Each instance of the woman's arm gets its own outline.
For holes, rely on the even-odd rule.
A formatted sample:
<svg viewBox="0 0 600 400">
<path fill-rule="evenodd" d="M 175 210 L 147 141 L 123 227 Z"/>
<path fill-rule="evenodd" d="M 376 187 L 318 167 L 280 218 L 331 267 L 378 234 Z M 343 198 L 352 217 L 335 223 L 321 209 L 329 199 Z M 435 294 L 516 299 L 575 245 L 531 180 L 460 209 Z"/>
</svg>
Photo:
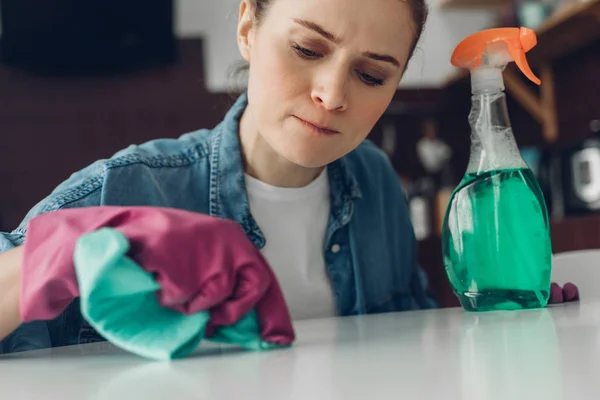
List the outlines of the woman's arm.
<svg viewBox="0 0 600 400">
<path fill-rule="evenodd" d="M 22 324 L 19 306 L 20 298 L 20 274 L 23 255 L 23 246 L 19 246 L 2 253 L 0 253 L 0 342 Z"/>
</svg>

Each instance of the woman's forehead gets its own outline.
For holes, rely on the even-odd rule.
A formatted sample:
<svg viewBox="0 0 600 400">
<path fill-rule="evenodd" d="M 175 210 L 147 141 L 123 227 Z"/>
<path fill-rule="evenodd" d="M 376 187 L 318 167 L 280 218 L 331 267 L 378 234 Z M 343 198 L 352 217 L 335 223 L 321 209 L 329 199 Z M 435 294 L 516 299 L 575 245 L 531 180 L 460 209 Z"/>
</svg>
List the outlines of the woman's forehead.
<svg viewBox="0 0 600 400">
<path fill-rule="evenodd" d="M 394 0 L 274 0 L 268 15 L 269 23 L 281 24 L 291 28 L 300 20 L 312 22 L 341 41 L 340 45 L 350 42 L 354 45 L 367 48 L 372 51 L 389 51 L 394 47 L 398 53 L 399 48 L 411 46 L 414 29 L 410 7 L 408 1 Z"/>
</svg>

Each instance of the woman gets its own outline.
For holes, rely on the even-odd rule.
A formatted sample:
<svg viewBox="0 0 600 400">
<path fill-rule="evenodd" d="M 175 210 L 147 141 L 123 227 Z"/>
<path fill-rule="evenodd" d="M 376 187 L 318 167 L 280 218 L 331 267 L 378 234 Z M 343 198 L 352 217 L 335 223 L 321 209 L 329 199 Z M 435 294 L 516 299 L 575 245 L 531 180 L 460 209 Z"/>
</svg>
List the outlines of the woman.
<svg viewBox="0 0 600 400">
<path fill-rule="evenodd" d="M 250 241 L 260 250 L 277 276 L 293 319 L 383 312 L 435 307 L 427 293 L 424 275 L 416 264 L 415 239 L 401 185 L 386 156 L 365 138 L 390 103 L 418 41 L 426 19 L 425 0 L 241 0 L 237 36 L 240 53 L 249 64 L 248 88 L 216 128 L 186 134 L 176 140 L 157 140 L 122 150 L 107 160 L 101 160 L 74 174 L 32 209 L 18 229 L 0 235 L 0 311 L 0 339 L 11 333 L 2 344 L 4 353 L 101 340 L 83 319 L 74 304 L 55 320 L 18 325 L 18 284 L 27 224 L 34 216 L 62 209 L 112 205 L 171 207 L 238 221 Z"/>
</svg>

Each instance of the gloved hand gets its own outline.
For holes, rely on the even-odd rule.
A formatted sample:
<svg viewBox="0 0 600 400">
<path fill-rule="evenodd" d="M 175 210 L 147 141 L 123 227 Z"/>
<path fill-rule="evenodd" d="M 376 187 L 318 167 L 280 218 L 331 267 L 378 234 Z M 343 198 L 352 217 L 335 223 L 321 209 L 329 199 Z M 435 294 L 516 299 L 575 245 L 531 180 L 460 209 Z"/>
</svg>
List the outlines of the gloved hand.
<svg viewBox="0 0 600 400">
<path fill-rule="evenodd" d="M 564 284 L 562 288 L 556 282 L 551 283 L 549 304 L 556 304 L 578 300 L 579 300 L 579 294 L 577 286 L 570 282 Z"/>
<path fill-rule="evenodd" d="M 54 319 L 80 294 L 73 262 L 73 256 L 78 239 L 83 235 L 104 227 L 113 228 L 122 233 L 129 243 L 128 257 L 151 275 L 160 288 L 156 293 L 160 305 L 189 315 L 210 309 L 210 320 L 205 336 L 212 336 L 219 327 L 233 325 L 255 310 L 262 340 L 279 345 L 290 345 L 295 338 L 291 321 L 283 295 L 273 273 L 259 251 L 246 237 L 240 226 L 235 222 L 181 210 L 151 207 L 93 207 L 87 208 L 60 210 L 38 216 L 29 221 L 24 248 L 20 308 L 23 322 Z"/>
<path fill-rule="evenodd" d="M 206 331 L 211 321 L 210 311 L 202 310 L 188 315 L 163 306 L 159 302 L 155 292 L 160 292 L 161 287 L 154 279 L 153 275 L 145 270 L 126 255 L 129 250 L 129 242 L 123 234 L 112 228 L 103 228 L 81 236 L 77 242 L 74 255 L 75 269 L 79 286 L 81 311 L 84 318 L 105 338 L 117 346 L 137 355 L 156 360 L 168 360 L 185 356 L 198 347 L 203 338 L 213 341 L 238 345 L 246 349 L 253 350 L 268 349 L 279 346 L 262 340 L 255 310 L 251 311 L 233 325 L 222 326 L 215 329 L 214 334 L 208 335 Z"/>
</svg>

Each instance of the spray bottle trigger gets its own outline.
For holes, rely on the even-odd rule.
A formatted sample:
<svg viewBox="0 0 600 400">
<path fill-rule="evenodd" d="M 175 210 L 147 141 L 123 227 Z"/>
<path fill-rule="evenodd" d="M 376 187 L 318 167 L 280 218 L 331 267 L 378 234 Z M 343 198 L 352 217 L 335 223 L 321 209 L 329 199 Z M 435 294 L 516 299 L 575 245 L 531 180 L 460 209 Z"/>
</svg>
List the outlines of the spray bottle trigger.
<svg viewBox="0 0 600 400">
<path fill-rule="evenodd" d="M 519 40 L 523 49 L 525 53 L 529 52 L 532 49 L 537 45 L 537 37 L 535 31 L 529 28 L 521 27 L 519 30 Z"/>
<path fill-rule="evenodd" d="M 509 52 L 519 69 L 523 72 L 526 77 L 539 86 L 541 84 L 541 80 L 533 73 L 528 63 L 524 50 L 521 48 L 516 48 L 512 46 L 509 46 Z"/>
</svg>

